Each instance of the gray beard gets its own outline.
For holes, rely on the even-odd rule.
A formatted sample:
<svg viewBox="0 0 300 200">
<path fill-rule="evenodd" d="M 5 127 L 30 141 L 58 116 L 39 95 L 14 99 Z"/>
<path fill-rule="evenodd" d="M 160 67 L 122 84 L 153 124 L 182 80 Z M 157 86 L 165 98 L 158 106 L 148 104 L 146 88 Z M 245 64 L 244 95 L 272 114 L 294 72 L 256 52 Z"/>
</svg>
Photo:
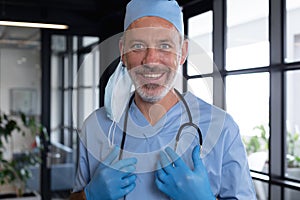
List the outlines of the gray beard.
<svg viewBox="0 0 300 200">
<path fill-rule="evenodd" d="M 157 96 L 151 96 L 147 95 L 147 93 L 143 91 L 143 88 L 141 87 L 136 88 L 136 90 L 138 94 L 143 100 L 143 101 L 151 103 L 155 103 L 159 101 L 164 98 L 169 91 L 174 87 L 177 76 L 177 73 L 175 73 L 172 78 L 173 80 L 169 84 L 165 85 L 163 91 Z M 152 88 L 154 88 L 160 86 L 158 85 L 150 84 L 145 87 Z"/>
<path fill-rule="evenodd" d="M 178 76 L 177 71 L 172 71 L 169 76 L 168 79 L 164 85 L 152 84 L 141 85 L 135 84 L 136 91 L 138 95 L 142 98 L 143 101 L 151 103 L 155 103 L 159 101 L 164 98 L 171 89 L 174 88 L 175 82 Z M 163 86 L 164 87 L 162 91 L 159 95 L 154 96 L 148 95 L 146 91 L 143 91 L 149 89 L 154 89 L 159 86 Z M 135 82 L 134 79 L 131 81 Z M 144 88 L 145 87 L 147 88 Z"/>
<path fill-rule="evenodd" d="M 143 101 L 151 103 L 154 103 L 159 101 L 164 98 L 167 93 L 168 93 L 171 88 L 169 87 L 165 87 L 161 94 L 157 96 L 150 96 L 146 94 L 143 90 L 143 88 L 139 87 L 141 88 L 137 88 L 136 90 L 139 95 L 143 100 Z"/>
</svg>

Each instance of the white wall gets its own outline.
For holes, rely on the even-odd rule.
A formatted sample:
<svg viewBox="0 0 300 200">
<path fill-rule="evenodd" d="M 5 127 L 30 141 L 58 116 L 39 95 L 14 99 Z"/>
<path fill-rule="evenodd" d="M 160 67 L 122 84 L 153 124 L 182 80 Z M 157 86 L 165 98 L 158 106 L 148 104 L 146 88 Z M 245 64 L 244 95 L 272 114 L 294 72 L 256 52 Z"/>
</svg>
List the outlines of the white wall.
<svg viewBox="0 0 300 200">
<path fill-rule="evenodd" d="M 34 89 L 37 93 L 37 97 L 36 114 L 40 114 L 41 101 L 40 94 L 41 79 L 40 58 L 39 51 L 34 50 L 18 49 L 0 49 L 0 101 L 1 111 L 8 113 L 10 109 L 11 104 L 10 99 L 10 90 L 14 88 Z"/>
<path fill-rule="evenodd" d="M 39 51 L 35 50 L 17 49 L 6 49 L 0 48 L 0 111 L 9 114 L 10 110 L 11 103 L 10 94 L 10 90 L 14 88 L 18 88 L 31 89 L 36 90 L 36 114 L 40 115 L 41 99 L 41 88 L 40 90 L 41 82 L 40 55 Z M 30 134 L 24 137 L 19 134 L 14 133 L 12 138 L 7 145 L 7 150 L 8 150 L 4 156 L 8 157 L 12 156 L 12 152 L 18 152 L 30 148 L 30 146 L 33 141 L 33 139 Z"/>
</svg>

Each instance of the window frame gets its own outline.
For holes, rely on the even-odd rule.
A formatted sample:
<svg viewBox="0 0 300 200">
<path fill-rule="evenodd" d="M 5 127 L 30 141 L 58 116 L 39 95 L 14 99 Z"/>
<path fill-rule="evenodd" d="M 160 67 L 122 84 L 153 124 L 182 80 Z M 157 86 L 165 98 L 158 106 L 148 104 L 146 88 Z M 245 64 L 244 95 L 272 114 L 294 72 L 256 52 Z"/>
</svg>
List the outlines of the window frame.
<svg viewBox="0 0 300 200">
<path fill-rule="evenodd" d="M 204 77 L 213 77 L 213 104 L 221 108 L 226 110 L 225 93 L 226 84 L 225 80 L 226 76 L 266 72 L 270 73 L 270 107 L 269 115 L 270 131 L 269 150 L 270 166 L 269 173 L 264 173 L 251 170 L 252 178 L 269 184 L 269 199 L 284 199 L 284 189 L 288 188 L 300 191 L 300 180 L 297 180 L 285 177 L 285 170 L 287 165 L 285 157 L 286 155 L 286 129 L 285 120 L 286 122 L 285 97 L 286 79 L 285 72 L 300 69 L 300 62 L 285 63 L 285 46 L 286 42 L 285 38 L 286 16 L 286 0 L 269 0 L 269 32 L 270 54 L 270 62 L 269 66 L 242 69 L 229 71 L 225 69 L 226 59 L 226 39 L 227 25 L 226 1 L 208 1 L 204 0 L 184 7 L 183 12 L 184 12 L 185 34 L 188 35 L 188 19 L 192 17 L 211 10 L 213 14 L 213 60 L 219 71 L 221 77 L 215 76 L 216 73 L 191 76 L 187 74 L 186 63 L 183 68 L 183 74 L 186 80 Z M 187 89 L 187 83 L 183 83 L 185 92 Z M 275 113 L 281 113 L 280 115 Z"/>
</svg>

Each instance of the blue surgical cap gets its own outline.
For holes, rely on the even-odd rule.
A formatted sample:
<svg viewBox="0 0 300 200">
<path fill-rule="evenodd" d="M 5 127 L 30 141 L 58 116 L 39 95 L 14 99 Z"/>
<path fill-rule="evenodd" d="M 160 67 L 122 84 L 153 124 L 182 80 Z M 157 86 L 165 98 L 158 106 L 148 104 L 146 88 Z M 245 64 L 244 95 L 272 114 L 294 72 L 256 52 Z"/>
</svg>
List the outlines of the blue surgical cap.
<svg viewBox="0 0 300 200">
<path fill-rule="evenodd" d="M 180 33 L 182 35 L 184 34 L 183 21 L 183 15 L 181 9 L 176 0 L 132 0 L 127 4 L 124 25 L 124 30 L 125 30 L 129 27 L 131 23 L 138 19 L 142 17 L 149 16 L 154 16 L 162 18 L 168 21 L 173 24 Z"/>
</svg>

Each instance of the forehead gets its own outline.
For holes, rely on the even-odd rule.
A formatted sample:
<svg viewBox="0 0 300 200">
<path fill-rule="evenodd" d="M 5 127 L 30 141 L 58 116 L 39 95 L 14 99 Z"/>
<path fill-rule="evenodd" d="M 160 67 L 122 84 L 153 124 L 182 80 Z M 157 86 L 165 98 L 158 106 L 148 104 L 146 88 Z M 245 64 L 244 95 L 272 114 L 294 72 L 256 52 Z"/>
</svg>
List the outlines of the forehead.
<svg viewBox="0 0 300 200">
<path fill-rule="evenodd" d="M 157 39 L 163 39 L 176 40 L 181 37 L 179 33 L 173 24 L 166 20 L 159 17 L 142 17 L 133 22 L 128 28 L 125 32 L 125 35 L 126 39 L 152 39 L 150 40 Z"/>
<path fill-rule="evenodd" d="M 161 27 L 169 29 L 177 30 L 174 25 L 170 22 L 162 18 L 153 16 L 145 16 L 147 17 L 142 17 L 138 19 L 131 23 L 127 30 L 138 28 L 156 27 Z"/>
</svg>

